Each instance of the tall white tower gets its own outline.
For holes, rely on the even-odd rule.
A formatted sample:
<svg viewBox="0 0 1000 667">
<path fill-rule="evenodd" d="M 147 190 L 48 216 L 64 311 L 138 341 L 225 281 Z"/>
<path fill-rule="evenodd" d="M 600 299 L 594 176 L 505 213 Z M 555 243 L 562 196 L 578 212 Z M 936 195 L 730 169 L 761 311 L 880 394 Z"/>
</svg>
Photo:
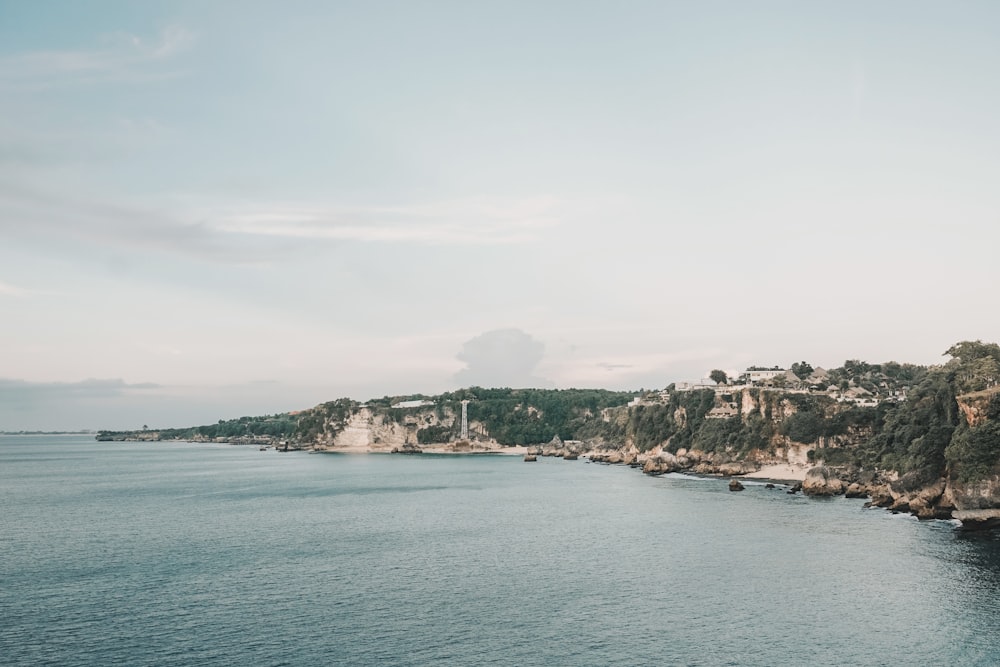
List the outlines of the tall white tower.
<svg viewBox="0 0 1000 667">
<path fill-rule="evenodd" d="M 468 440 L 469 437 L 468 428 L 467 405 L 471 401 L 467 400 L 462 400 L 461 436 L 460 436 L 462 440 Z"/>
</svg>

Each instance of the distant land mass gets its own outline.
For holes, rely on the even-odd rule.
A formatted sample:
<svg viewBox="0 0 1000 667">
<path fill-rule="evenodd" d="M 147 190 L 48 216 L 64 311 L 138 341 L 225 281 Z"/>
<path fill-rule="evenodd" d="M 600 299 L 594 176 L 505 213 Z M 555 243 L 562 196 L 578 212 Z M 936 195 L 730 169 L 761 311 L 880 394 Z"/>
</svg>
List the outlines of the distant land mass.
<svg viewBox="0 0 1000 667">
<path fill-rule="evenodd" d="M 86 430 L 62 431 L 25 430 L 11 431 L 0 431 L 0 435 L 86 435 L 98 432 L 91 429 Z"/>
<path fill-rule="evenodd" d="M 297 412 L 242 418 L 188 428 L 98 432 L 97 440 L 226 442 L 271 448 L 353 452 L 433 453 L 524 453 L 527 461 L 538 455 L 633 465 L 652 475 L 678 471 L 735 477 L 751 476 L 800 481 L 803 494 L 868 496 L 873 504 L 923 518 L 956 518 L 969 528 L 1000 526 L 1000 345 L 978 341 L 958 342 L 944 353 L 951 358 L 943 365 L 925 366 L 894 362 L 874 364 L 852 359 L 835 369 L 822 369 L 800 360 L 787 368 L 752 366 L 734 378 L 717 369 L 706 380 L 672 384 L 661 390 L 624 392 L 595 389 L 526 389 L 474 387 L 432 396 L 418 394 L 374 399 L 363 403 L 343 398 Z"/>
</svg>

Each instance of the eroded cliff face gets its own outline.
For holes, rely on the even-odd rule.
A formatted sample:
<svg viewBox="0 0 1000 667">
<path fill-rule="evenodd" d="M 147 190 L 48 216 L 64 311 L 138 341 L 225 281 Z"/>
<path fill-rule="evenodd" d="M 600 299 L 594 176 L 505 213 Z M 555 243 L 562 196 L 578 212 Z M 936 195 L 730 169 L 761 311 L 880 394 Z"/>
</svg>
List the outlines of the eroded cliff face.
<svg viewBox="0 0 1000 667">
<path fill-rule="evenodd" d="M 992 473 L 973 480 L 968 479 L 958 471 L 952 470 L 943 495 L 945 502 L 954 508 L 953 515 L 968 527 L 991 527 L 1000 525 L 1000 475 L 998 471 L 1000 461 L 995 460 L 991 462 Z M 969 430 L 956 436 L 956 440 L 967 439 L 974 433 L 980 441 L 987 440 L 985 451 L 996 451 L 1000 445 L 996 421 L 1000 416 L 1000 387 L 996 386 L 985 390 L 956 396 L 956 403 Z"/>
<path fill-rule="evenodd" d="M 969 427 L 975 427 L 983 425 L 990 417 L 990 407 L 996 397 L 1000 395 L 1000 386 L 982 391 L 956 396 L 957 405 Z"/>
<path fill-rule="evenodd" d="M 322 429 L 313 440 L 304 444 L 329 451 L 416 452 L 422 446 L 444 445 L 448 443 L 419 443 L 418 432 L 430 427 L 451 427 L 455 425 L 456 415 L 450 410 L 444 410 L 441 415 L 433 408 L 425 410 L 409 410 L 394 413 L 391 408 L 374 410 L 366 406 L 359 406 L 342 415 L 332 415 L 325 418 Z M 470 420 L 469 431 L 485 443 L 494 444 L 486 435 L 486 428 L 481 422 Z M 455 451 L 469 451 L 469 445 L 465 442 L 465 448 Z"/>
<path fill-rule="evenodd" d="M 416 444 L 416 429 L 408 429 L 405 424 L 387 420 L 385 416 L 375 414 L 368 408 L 362 408 L 349 416 L 339 429 L 331 429 L 332 438 L 327 435 L 323 442 L 331 449 L 366 448 L 376 451 L 402 447 L 407 444 Z"/>
<path fill-rule="evenodd" d="M 712 425 L 732 424 L 731 420 L 738 417 L 743 424 L 752 419 L 769 424 L 764 447 L 752 448 L 729 446 L 707 450 L 704 443 L 696 436 L 687 447 L 677 447 L 672 435 L 645 451 L 639 451 L 631 434 L 627 434 L 619 441 L 595 440 L 589 441 L 587 454 L 594 462 L 623 463 L 642 468 L 645 473 L 655 475 L 678 471 L 700 474 L 741 475 L 756 472 L 767 466 L 789 466 L 804 472 L 809 466 L 809 453 L 816 444 L 797 442 L 779 432 L 781 422 L 797 412 L 794 402 L 782 398 L 781 392 L 765 392 L 742 390 L 737 393 L 716 397 L 713 411 L 723 411 L 721 418 L 713 418 Z M 676 428 L 681 429 L 687 428 L 693 415 L 688 407 L 681 405 L 672 409 L 669 414 Z M 631 408 L 620 408 L 619 423 L 629 422 Z"/>
<path fill-rule="evenodd" d="M 988 478 L 974 482 L 964 483 L 950 480 L 946 490 L 947 498 L 957 511 L 964 511 L 995 510 L 1000 519 L 1000 476 L 994 475 Z"/>
</svg>

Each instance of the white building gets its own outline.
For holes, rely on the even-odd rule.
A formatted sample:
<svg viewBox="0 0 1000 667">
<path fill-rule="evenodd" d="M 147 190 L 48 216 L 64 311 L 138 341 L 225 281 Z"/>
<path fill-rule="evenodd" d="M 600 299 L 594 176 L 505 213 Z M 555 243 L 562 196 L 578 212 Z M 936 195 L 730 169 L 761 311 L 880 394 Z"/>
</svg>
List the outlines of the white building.
<svg viewBox="0 0 1000 667">
<path fill-rule="evenodd" d="M 714 389 L 717 387 L 717 383 L 708 378 L 703 378 L 695 381 L 686 381 L 676 382 L 674 386 L 675 391 L 689 391 L 705 389 Z"/>
<path fill-rule="evenodd" d="M 391 406 L 393 408 L 400 408 L 404 409 L 409 408 L 416 408 L 434 405 L 434 401 L 422 400 L 413 400 L 409 401 L 404 401 L 396 403 Z"/>
<path fill-rule="evenodd" d="M 745 376 L 748 384 L 762 384 L 771 380 L 776 377 L 784 375 L 787 370 L 778 368 L 768 369 L 764 369 L 748 368 L 745 372 Z"/>
</svg>

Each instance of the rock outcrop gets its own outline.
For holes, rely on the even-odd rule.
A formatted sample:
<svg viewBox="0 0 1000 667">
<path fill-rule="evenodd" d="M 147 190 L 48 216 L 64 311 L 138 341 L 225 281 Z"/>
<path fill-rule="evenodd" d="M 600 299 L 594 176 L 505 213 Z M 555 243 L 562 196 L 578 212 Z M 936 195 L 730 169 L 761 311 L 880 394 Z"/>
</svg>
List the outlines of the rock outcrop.
<svg viewBox="0 0 1000 667">
<path fill-rule="evenodd" d="M 989 418 L 990 407 L 991 403 L 1000 393 L 1000 385 L 986 390 L 961 395 L 956 397 L 956 403 L 968 426 L 975 427 L 984 424 Z"/>
<path fill-rule="evenodd" d="M 961 521 L 964 529 L 971 530 L 989 528 L 1000 525 L 1000 476 L 994 475 L 986 479 L 965 483 L 950 479 L 942 495 L 940 504 L 953 507 L 953 517 Z"/>
<path fill-rule="evenodd" d="M 868 494 L 866 489 L 860 484 L 856 482 L 852 482 L 847 487 L 844 494 L 846 498 L 858 498 L 867 497 Z"/>
<path fill-rule="evenodd" d="M 807 471 L 805 478 L 802 483 L 802 491 L 804 495 L 815 496 L 831 496 L 843 494 L 845 490 L 845 486 L 844 482 L 833 474 L 833 471 L 825 466 L 817 466 Z"/>
</svg>

